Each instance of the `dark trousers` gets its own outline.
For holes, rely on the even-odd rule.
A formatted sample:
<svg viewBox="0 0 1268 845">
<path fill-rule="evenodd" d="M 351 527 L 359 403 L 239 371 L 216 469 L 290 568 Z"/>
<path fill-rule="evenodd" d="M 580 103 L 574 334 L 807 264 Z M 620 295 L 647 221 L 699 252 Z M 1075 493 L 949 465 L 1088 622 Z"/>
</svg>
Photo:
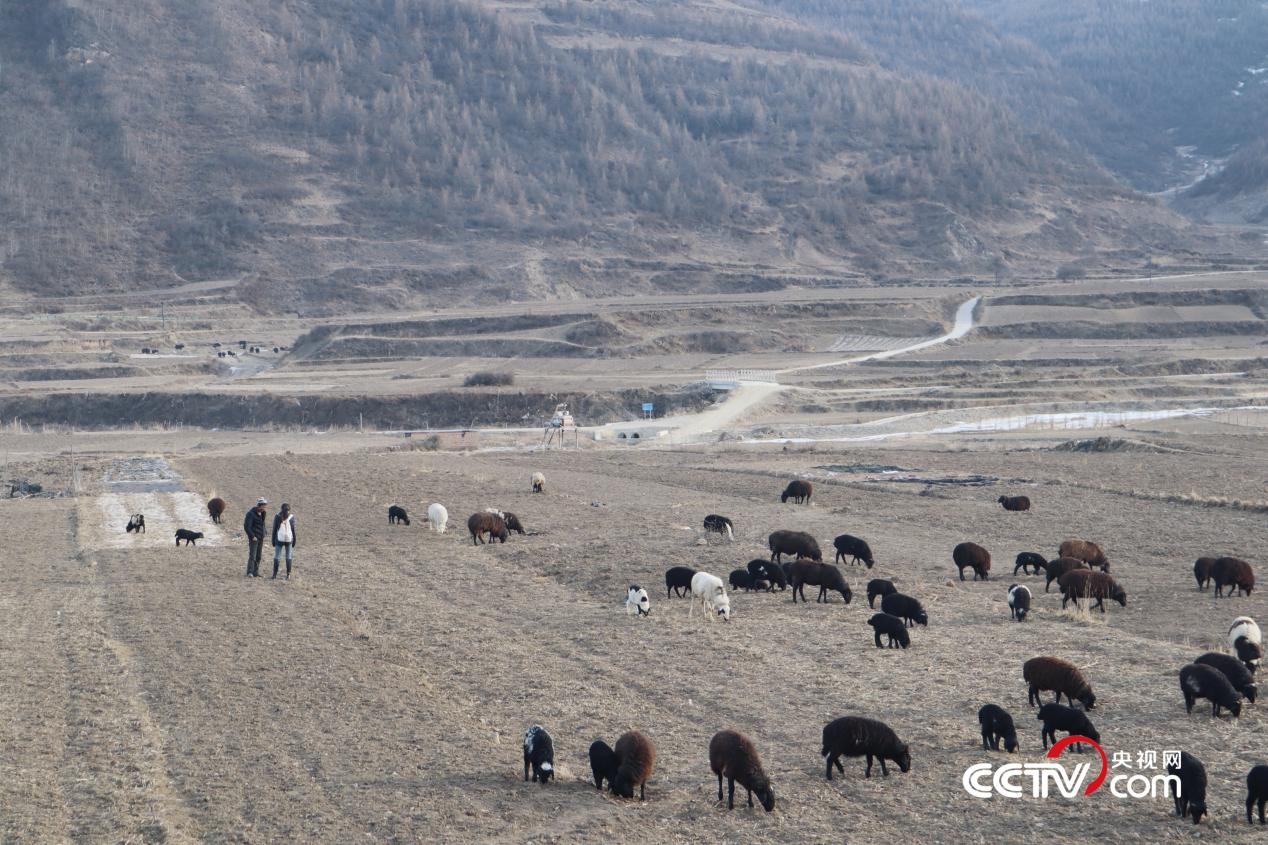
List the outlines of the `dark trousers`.
<svg viewBox="0 0 1268 845">
<path fill-rule="evenodd" d="M 263 538 L 248 537 L 249 546 L 247 564 L 247 576 L 259 576 L 258 572 L 263 546 Z"/>
</svg>

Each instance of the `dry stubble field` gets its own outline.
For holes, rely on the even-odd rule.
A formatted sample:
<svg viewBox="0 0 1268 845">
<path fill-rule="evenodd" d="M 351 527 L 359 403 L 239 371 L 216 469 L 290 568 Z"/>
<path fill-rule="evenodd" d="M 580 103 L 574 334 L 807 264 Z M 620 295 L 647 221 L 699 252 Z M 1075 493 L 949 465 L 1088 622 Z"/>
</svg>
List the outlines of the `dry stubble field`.
<svg viewBox="0 0 1268 845">
<path fill-rule="evenodd" d="M 102 527 L 65 499 L 0 502 L 4 627 L 0 631 L 0 837 L 6 842 L 876 842 L 915 838 L 930 842 L 1255 841 L 1266 835 L 1242 820 L 1245 772 L 1268 757 L 1262 704 L 1235 721 L 1185 715 L 1176 679 L 1178 667 L 1220 642 L 1234 615 L 1264 616 L 1261 596 L 1223 600 L 1196 592 L 1190 565 L 1199 554 L 1230 553 L 1263 565 L 1264 513 L 1134 498 L 1134 487 L 1262 499 L 1265 442 L 1254 435 L 1212 442 L 1192 433 L 1170 437 L 1175 453 L 1062 454 L 1016 438 L 903 443 L 902 447 L 788 452 L 723 450 L 451 455 L 411 452 L 166 455 L 191 490 L 230 500 L 224 545 L 177 550 L 156 534 L 139 549 L 110 549 Z M 1022 661 L 1040 654 L 1064 655 L 1086 668 L 1100 701 L 1093 717 L 1107 751 L 1184 748 L 1207 762 L 1212 818 L 1197 828 L 1168 816 L 1170 802 L 1113 799 L 978 802 L 960 789 L 964 767 L 997 756 L 981 751 L 975 712 L 987 700 L 1004 705 L 1019 722 L 1023 760 L 1040 760 L 1039 732 L 1020 677 Z M 843 531 L 871 540 L 879 565 L 847 572 L 856 601 L 792 606 L 790 593 L 736 595 L 730 625 L 689 618 L 687 599 L 664 599 L 663 570 L 681 563 L 722 575 L 763 552 L 766 533 L 782 527 L 810 530 L 825 548 Z M 1087 536 L 1106 545 L 1130 604 L 1087 619 L 1064 614 L 1033 576 L 1038 611 L 1023 625 L 1010 622 L 1005 600 L 1013 555 L 1032 548 L 1051 556 L 1066 536 Z M 862 760 L 846 761 L 846 776 L 826 783 L 819 748 L 822 725 L 849 713 L 882 718 L 912 747 L 913 771 L 864 781 Z M 293 503 L 300 523 L 297 576 L 289 582 L 246 579 L 238 527 L 245 504 L 259 494 Z M 725 726 L 747 732 L 761 752 L 780 801 L 775 812 L 719 809 L 705 751 L 711 734 Z M 631 727 L 649 734 L 659 753 L 646 804 L 616 800 L 592 787 L 585 751 L 596 736 L 611 741 Z M 809 508 L 778 503 L 784 480 L 825 464 L 885 462 L 938 475 L 988 473 L 1005 481 L 983 487 L 843 483 L 821 483 Z M 888 577 L 923 601 L 932 619 L 907 652 L 874 649 L 863 592 L 867 577 Z M 466 515 L 491 504 L 517 512 L 532 533 L 501 546 L 473 548 L 463 529 Z M 559 779 L 544 789 L 521 781 L 520 735 L 538 721 L 554 735 Z M 989 583 L 955 582 L 949 550 L 966 538 L 986 544 L 997 560 Z M 735 519 L 738 541 L 697 546 L 699 520 L 713 510 Z M 650 619 L 627 618 L 620 603 L 628 583 L 648 585 L 654 600 Z M 448 505 L 452 531 L 439 537 L 420 525 L 426 502 Z M 993 501 L 1004 491 L 1030 494 L 1035 512 L 1007 515 Z M 388 528 L 385 510 L 396 501 L 417 517 L 412 527 Z M 549 493 L 529 494 L 528 475 L 544 469 Z"/>
</svg>

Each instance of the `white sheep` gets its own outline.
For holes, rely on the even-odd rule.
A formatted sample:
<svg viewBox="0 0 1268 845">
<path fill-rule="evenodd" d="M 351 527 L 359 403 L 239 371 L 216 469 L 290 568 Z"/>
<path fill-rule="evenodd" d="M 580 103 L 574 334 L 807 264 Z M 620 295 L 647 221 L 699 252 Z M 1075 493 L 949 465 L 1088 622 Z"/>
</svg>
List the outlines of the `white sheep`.
<svg viewBox="0 0 1268 845">
<path fill-rule="evenodd" d="M 434 503 L 429 506 L 427 513 L 427 519 L 433 530 L 439 533 L 444 533 L 446 529 L 448 517 L 447 509 L 442 505 L 438 503 Z"/>
<path fill-rule="evenodd" d="M 1262 655 L 1262 636 L 1260 628 L 1251 617 L 1242 616 L 1235 619 L 1231 625 L 1228 634 L 1228 641 L 1235 654 L 1250 667 L 1257 667 Z"/>
<path fill-rule="evenodd" d="M 543 473 L 539 472 L 534 472 L 531 477 L 531 490 L 535 493 L 540 493 L 544 492 L 545 478 Z"/>
<path fill-rule="evenodd" d="M 695 604 L 699 603 L 708 617 L 712 620 L 712 615 L 721 616 L 725 622 L 730 620 L 730 605 L 723 581 L 718 577 L 706 572 L 697 572 L 693 577 L 691 583 L 693 597 L 692 606 L 689 610 L 689 617 L 693 613 Z"/>
<path fill-rule="evenodd" d="M 650 600 L 647 591 L 637 585 L 632 585 L 628 587 L 627 598 L 625 603 L 627 615 L 650 616 Z"/>
</svg>

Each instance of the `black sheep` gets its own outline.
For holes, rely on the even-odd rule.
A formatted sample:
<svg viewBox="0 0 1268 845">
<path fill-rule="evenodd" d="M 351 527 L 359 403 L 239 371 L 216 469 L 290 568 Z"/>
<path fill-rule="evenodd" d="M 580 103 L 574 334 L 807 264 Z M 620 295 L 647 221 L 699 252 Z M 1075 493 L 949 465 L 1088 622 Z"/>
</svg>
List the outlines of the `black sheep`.
<svg viewBox="0 0 1268 845">
<path fill-rule="evenodd" d="M 771 551 L 770 561 L 779 562 L 784 554 L 790 554 L 799 559 L 806 558 L 818 562 L 822 562 L 822 554 L 816 540 L 809 533 L 785 530 L 780 530 L 771 533 L 768 538 L 768 546 Z"/>
<path fill-rule="evenodd" d="M 981 728 L 984 749 L 998 751 L 1002 739 L 1007 752 L 1012 753 L 1016 752 L 1019 747 L 1014 723 L 1012 717 L 1001 707 L 995 704 L 986 704 L 978 712 L 978 717 Z"/>
<path fill-rule="evenodd" d="M 888 635 L 888 647 L 893 648 L 901 646 L 904 650 L 910 646 L 910 637 L 906 625 L 902 619 L 889 613 L 882 612 L 874 615 L 868 620 L 868 624 L 873 627 L 876 648 L 883 648 L 881 641 L 881 633 Z"/>
<path fill-rule="evenodd" d="M 875 563 L 869 546 L 863 539 L 847 534 L 841 534 L 834 539 L 834 546 L 836 550 L 835 563 L 841 563 L 849 555 L 852 566 L 861 562 L 870 570 Z"/>
<path fill-rule="evenodd" d="M 203 533 L 182 528 L 175 531 L 175 545 L 179 547 L 183 539 L 186 543 L 186 546 L 196 545 L 196 541 L 204 537 Z"/>
<path fill-rule="evenodd" d="M 1084 561 L 1074 558 L 1061 557 L 1050 561 L 1046 568 L 1046 575 L 1045 592 L 1048 592 L 1052 582 L 1073 569 L 1090 569 L 1089 565 Z"/>
<path fill-rule="evenodd" d="M 1211 557 L 1203 557 L 1196 560 L 1194 566 L 1194 574 L 1198 587 L 1199 591 L 1204 591 L 1212 578 L 1212 571 L 1216 559 Z"/>
<path fill-rule="evenodd" d="M 753 808 L 753 795 L 756 794 L 766 812 L 772 811 L 775 804 L 775 796 L 753 744 L 743 735 L 733 730 L 723 730 L 714 735 L 709 746 L 710 767 L 718 779 L 718 801 L 723 800 L 722 783 L 725 776 L 728 786 L 728 809 L 734 809 L 734 788 L 737 780 L 746 789 L 748 796 L 748 806 Z"/>
<path fill-rule="evenodd" d="M 1265 822 L 1264 806 L 1268 799 L 1268 765 L 1259 764 L 1253 767 L 1247 776 L 1247 784 L 1246 813 L 1248 823 L 1252 823 L 1252 805 L 1257 803 L 1259 820 L 1262 826 Z"/>
<path fill-rule="evenodd" d="M 524 780 L 529 780 L 530 766 L 532 771 L 532 780 L 544 786 L 554 776 L 553 759 L 553 741 L 546 729 L 540 725 L 533 725 L 526 732 L 523 739 Z"/>
<path fill-rule="evenodd" d="M 1252 673 L 1240 660 L 1232 656 L 1215 652 L 1208 652 L 1198 657 L 1193 663 L 1211 666 L 1224 674 L 1234 689 L 1243 694 L 1250 703 L 1255 703 L 1257 696 L 1257 687 Z"/>
<path fill-rule="evenodd" d="M 602 740 L 595 740 L 589 748 L 589 759 L 596 787 L 601 790 L 605 780 L 611 785 L 615 778 L 618 764 L 615 751 Z"/>
<path fill-rule="evenodd" d="M 645 735 L 637 731 L 628 731 L 618 739 L 614 748 L 617 761 L 617 767 L 614 777 L 610 782 L 613 793 L 626 798 L 633 798 L 633 786 L 639 786 L 640 800 L 645 800 L 645 785 L 652 772 L 656 756 L 655 747 Z"/>
<path fill-rule="evenodd" d="M 803 560 L 799 560 L 792 564 L 790 581 L 793 589 L 793 601 L 795 605 L 799 592 L 804 603 L 806 601 L 804 585 L 820 586 L 817 602 L 827 603 L 829 590 L 840 592 L 846 605 L 851 602 L 852 593 L 840 570 L 832 565 Z"/>
<path fill-rule="evenodd" d="M 1069 662 L 1059 658 L 1044 656 L 1030 659 L 1023 664 L 1023 678 L 1028 684 L 1028 703 L 1032 705 L 1041 704 L 1040 693 L 1045 690 L 1052 690 L 1056 692 L 1056 703 L 1064 694 L 1071 704 L 1077 699 L 1089 710 L 1094 708 L 1096 697 L 1088 683 L 1078 668 Z"/>
<path fill-rule="evenodd" d="M 811 482 L 803 480 L 794 480 L 788 484 L 781 496 L 781 503 L 785 503 L 790 499 L 799 504 L 809 504 L 813 490 L 813 486 Z"/>
<path fill-rule="evenodd" d="M 1046 752 L 1050 744 L 1056 742 L 1056 731 L 1063 731 L 1070 735 L 1082 736 L 1099 743 L 1100 736 L 1084 712 L 1068 706 L 1052 703 L 1041 706 L 1036 717 L 1043 723 L 1042 728 L 1043 747 Z M 1074 750 L 1082 751 L 1082 743 L 1075 743 Z"/>
<path fill-rule="evenodd" d="M 1025 574 L 1030 574 L 1033 567 L 1033 574 L 1038 575 L 1040 571 L 1046 569 L 1047 561 L 1041 554 L 1033 552 L 1022 552 L 1017 555 L 1015 562 L 1014 576 L 1020 568 Z"/>
<path fill-rule="evenodd" d="M 398 505 L 392 504 L 388 510 L 388 515 L 389 525 L 393 525 L 398 523 L 402 523 L 408 526 L 410 523 L 406 510 Z"/>
<path fill-rule="evenodd" d="M 1180 817 L 1191 816 L 1195 825 L 1199 823 L 1201 817 L 1208 814 L 1206 804 L 1207 777 L 1205 768 L 1202 762 L 1186 752 L 1181 752 L 1178 765 L 1168 764 L 1166 768 L 1168 774 L 1179 779 L 1178 789 L 1168 780 L 1168 791 L 1174 799 L 1176 815 Z"/>
<path fill-rule="evenodd" d="M 974 571 L 974 582 L 980 578 L 986 581 L 989 577 L 991 558 L 989 552 L 983 547 L 975 543 L 969 542 L 957 544 L 953 550 L 953 560 L 959 572 L 960 581 L 965 581 L 963 569 L 970 568 Z"/>
<path fill-rule="evenodd" d="M 871 579 L 867 586 L 867 599 L 869 604 L 869 608 L 874 608 L 874 599 L 877 597 L 883 597 L 897 592 L 896 588 L 891 581 L 884 579 Z"/>
<path fill-rule="evenodd" d="M 743 589 L 747 591 L 760 590 L 766 590 L 768 586 L 767 582 L 763 579 L 756 578 L 746 569 L 736 569 L 731 572 L 729 578 L 730 585 L 734 589 Z"/>
<path fill-rule="evenodd" d="M 1227 709 L 1236 717 L 1240 717 L 1241 707 L 1241 696 L 1221 671 L 1206 664 L 1190 664 L 1180 670 L 1179 679 L 1180 687 L 1185 700 L 1186 712 L 1190 713 L 1197 698 L 1206 698 L 1212 702 L 1212 716 L 1219 716 L 1221 709 Z"/>
<path fill-rule="evenodd" d="M 903 619 L 909 625 L 920 624 L 924 626 L 928 626 L 928 616 L 917 599 L 900 593 L 895 592 L 884 596 L 881 601 L 881 610 Z"/>
<path fill-rule="evenodd" d="M 680 597 L 684 595 L 691 597 L 691 581 L 697 571 L 689 567 L 681 566 L 675 566 L 667 570 L 665 574 L 665 580 L 667 591 L 667 598 L 669 598 L 671 589 L 675 595 Z"/>
<path fill-rule="evenodd" d="M 1228 557 L 1217 558 L 1212 566 L 1211 574 L 1215 587 L 1214 595 L 1220 598 L 1225 587 L 1229 587 L 1228 596 L 1244 594 L 1248 596 L 1252 594 L 1255 582 L 1254 572 L 1250 565 L 1244 560 Z"/>
<path fill-rule="evenodd" d="M 786 590 L 789 582 L 787 575 L 783 566 L 779 564 L 763 560 L 751 561 L 748 565 L 751 572 L 754 563 L 758 563 L 762 564 L 765 577 L 770 586 L 769 588 L 772 592 L 777 585 L 781 591 Z"/>
<path fill-rule="evenodd" d="M 1007 511 L 1030 511 L 1031 503 L 1028 497 L 1024 496 L 1000 496 L 997 501 Z"/>
<path fill-rule="evenodd" d="M 874 757 L 879 761 L 883 777 L 888 775 L 885 763 L 887 759 L 896 762 L 904 773 L 910 771 L 911 761 L 909 747 L 900 741 L 892 729 L 880 721 L 867 718 L 850 716 L 838 718 L 824 727 L 823 731 L 821 755 L 826 758 L 826 780 L 832 780 L 832 769 L 834 764 L 843 775 L 844 769 L 839 757 L 866 757 L 865 777 L 870 777 Z"/>
</svg>

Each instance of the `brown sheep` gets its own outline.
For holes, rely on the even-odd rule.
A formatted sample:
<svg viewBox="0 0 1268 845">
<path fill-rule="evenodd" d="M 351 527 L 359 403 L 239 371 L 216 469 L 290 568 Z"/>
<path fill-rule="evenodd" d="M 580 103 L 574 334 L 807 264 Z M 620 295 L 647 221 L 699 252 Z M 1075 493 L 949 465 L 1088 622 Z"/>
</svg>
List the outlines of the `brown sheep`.
<svg viewBox="0 0 1268 845">
<path fill-rule="evenodd" d="M 1109 574 L 1085 569 L 1072 569 L 1060 577 L 1058 582 L 1063 595 L 1062 604 L 1063 610 L 1072 598 L 1077 606 L 1080 598 L 1096 599 L 1095 607 L 1099 608 L 1104 614 L 1104 600 L 1108 598 L 1118 602 L 1125 607 L 1128 601 L 1125 592 Z"/>
<path fill-rule="evenodd" d="M 1229 587 L 1229 596 L 1233 596 L 1233 589 L 1236 588 L 1238 596 L 1244 592 L 1248 597 L 1252 593 L 1255 582 L 1254 572 L 1250 565 L 1244 560 L 1228 557 L 1221 557 L 1214 562 L 1211 572 L 1215 587 L 1215 596 L 1220 597 L 1225 586 Z"/>
<path fill-rule="evenodd" d="M 965 542 L 957 545 L 953 551 L 953 559 L 959 571 L 960 581 L 966 580 L 962 571 L 966 568 L 972 568 L 974 572 L 974 580 L 988 580 L 991 560 L 989 552 L 977 543 Z"/>
<path fill-rule="evenodd" d="M 709 745 L 710 768 L 718 778 L 718 801 L 723 799 L 722 785 L 723 777 L 727 779 L 727 791 L 728 809 L 734 809 L 734 787 L 737 779 L 748 793 L 748 806 L 753 808 L 753 796 L 755 792 L 766 812 L 772 811 L 775 804 L 775 796 L 754 746 L 748 738 L 734 730 L 723 730 L 715 734 Z"/>
<path fill-rule="evenodd" d="M 621 797 L 632 798 L 634 786 L 638 785 L 640 800 L 645 800 L 645 785 L 652 772 L 656 757 L 655 747 L 645 735 L 637 731 L 628 731 L 617 740 L 614 749 L 617 759 L 617 768 L 615 776 L 610 783 L 613 792 Z"/>
<path fill-rule="evenodd" d="M 1023 678 L 1029 684 L 1028 703 L 1034 706 L 1041 703 L 1040 692 L 1051 689 L 1057 693 L 1056 700 L 1059 704 L 1062 694 L 1066 696 L 1072 707 L 1075 700 L 1079 700 L 1089 710 L 1094 708 L 1096 698 L 1090 686 L 1078 668 L 1067 661 L 1058 658 L 1045 656 L 1034 658 L 1025 662 L 1023 666 Z"/>
<path fill-rule="evenodd" d="M 778 562 L 784 554 L 793 554 L 797 559 L 806 558 L 822 563 L 822 554 L 816 540 L 809 533 L 784 530 L 780 530 L 771 533 L 768 538 L 768 546 L 772 553 L 770 558 L 771 562 Z"/>
<path fill-rule="evenodd" d="M 799 592 L 805 603 L 804 584 L 820 587 L 817 602 L 828 603 L 827 593 L 830 589 L 840 592 L 847 606 L 851 601 L 852 593 L 840 570 L 833 565 L 803 560 L 798 560 L 791 565 L 789 579 L 793 589 L 793 600 L 795 604 Z"/>
<path fill-rule="evenodd" d="M 207 507 L 210 516 L 214 524 L 221 524 L 222 516 L 227 506 L 225 501 L 221 497 L 216 497 L 209 500 Z"/>
<path fill-rule="evenodd" d="M 1029 511 L 1031 507 L 1031 503 L 1028 497 L 1024 496 L 999 496 L 998 503 L 1002 505 L 1004 510 L 1009 511 Z"/>
<path fill-rule="evenodd" d="M 1197 582 L 1199 591 L 1204 591 L 1211 579 L 1212 575 L 1212 570 L 1215 563 L 1216 559 L 1211 557 L 1203 557 L 1196 560 L 1194 566 L 1194 575 Z"/>
<path fill-rule="evenodd" d="M 1069 539 L 1061 543 L 1059 550 L 1059 557 L 1067 557 L 1074 558 L 1084 561 L 1091 567 L 1099 567 L 1102 572 L 1110 572 L 1110 565 L 1102 549 L 1096 544 L 1086 540 L 1076 539 Z"/>
<path fill-rule="evenodd" d="M 504 544 L 510 535 L 505 521 L 495 513 L 481 512 L 470 515 L 468 522 L 468 526 L 474 545 L 480 544 L 485 542 L 483 534 L 489 534 L 488 542 L 491 543 L 495 538 Z"/>
<path fill-rule="evenodd" d="M 796 504 L 809 504 L 813 490 L 813 486 L 811 482 L 803 480 L 794 480 L 788 484 L 781 496 L 781 503 L 786 503 L 789 499 L 793 499 Z"/>
<path fill-rule="evenodd" d="M 1049 562 L 1046 568 L 1046 577 L 1045 592 L 1048 592 L 1051 584 L 1054 580 L 1058 580 L 1061 576 L 1074 569 L 1089 569 L 1088 564 L 1081 560 L 1074 558 L 1062 557 Z"/>
</svg>

